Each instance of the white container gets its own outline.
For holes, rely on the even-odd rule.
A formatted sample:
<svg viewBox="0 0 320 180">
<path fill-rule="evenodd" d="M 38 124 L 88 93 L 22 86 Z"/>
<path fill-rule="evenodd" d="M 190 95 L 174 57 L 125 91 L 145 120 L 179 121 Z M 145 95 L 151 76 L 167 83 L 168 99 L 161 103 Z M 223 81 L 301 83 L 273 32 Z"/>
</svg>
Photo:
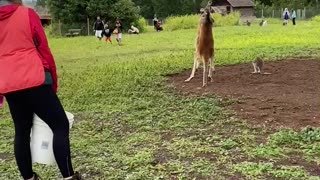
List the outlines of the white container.
<svg viewBox="0 0 320 180">
<path fill-rule="evenodd" d="M 36 115 L 34 115 L 33 124 L 31 135 L 31 141 L 30 145 L 31 147 L 32 161 L 38 163 L 42 164 L 51 165 L 56 164 L 56 161 L 53 152 L 52 141 L 53 143 L 53 135 L 52 131 L 48 125 Z M 72 126 L 74 121 L 74 115 L 68 112 L 66 112 L 67 117 L 69 121 L 69 124 L 70 130 Z"/>
</svg>

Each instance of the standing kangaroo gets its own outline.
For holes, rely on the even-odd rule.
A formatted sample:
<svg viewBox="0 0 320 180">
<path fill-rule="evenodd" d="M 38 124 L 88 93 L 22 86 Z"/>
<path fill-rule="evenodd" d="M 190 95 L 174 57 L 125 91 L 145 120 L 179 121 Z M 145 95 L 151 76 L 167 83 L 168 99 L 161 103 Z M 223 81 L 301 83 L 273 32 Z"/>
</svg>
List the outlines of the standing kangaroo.
<svg viewBox="0 0 320 180">
<path fill-rule="evenodd" d="M 201 57 L 203 64 L 203 87 L 205 87 L 206 86 L 208 81 L 208 76 L 213 82 L 213 73 L 215 73 L 214 60 L 214 41 L 212 28 L 214 20 L 213 20 L 211 16 L 210 10 L 207 6 L 206 8 L 200 10 L 201 14 L 201 16 L 196 39 L 196 48 L 194 58 L 194 62 L 192 72 L 190 76 L 185 82 L 189 82 L 190 80 L 194 78 L 196 70 L 199 66 L 199 61 Z"/>
</svg>

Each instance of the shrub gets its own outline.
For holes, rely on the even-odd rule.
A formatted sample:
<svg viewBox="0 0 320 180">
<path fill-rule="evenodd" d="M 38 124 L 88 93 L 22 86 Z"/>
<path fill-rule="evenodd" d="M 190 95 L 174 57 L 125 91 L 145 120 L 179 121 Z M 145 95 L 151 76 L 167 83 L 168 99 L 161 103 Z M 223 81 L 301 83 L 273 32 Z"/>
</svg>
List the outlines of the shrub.
<svg viewBox="0 0 320 180">
<path fill-rule="evenodd" d="M 172 31 L 182 29 L 193 29 L 197 28 L 199 21 L 199 15 L 186 15 L 184 16 L 170 17 L 166 19 L 165 29 Z M 223 16 L 219 14 L 213 14 L 212 16 L 214 20 L 215 21 L 214 26 L 229 26 L 238 25 L 239 23 L 240 17 L 240 13 L 236 12 L 232 12 L 234 13 L 230 13 L 229 15 Z"/>
<path fill-rule="evenodd" d="M 198 25 L 199 20 L 199 16 L 197 15 L 186 15 L 184 16 L 173 16 L 166 19 L 166 22 L 164 28 L 167 30 L 172 31 L 182 29 L 195 29 Z"/>
<path fill-rule="evenodd" d="M 312 18 L 312 21 L 316 22 L 320 22 L 320 16 L 316 16 Z"/>
<path fill-rule="evenodd" d="M 145 32 L 146 32 L 147 28 L 147 23 L 145 19 L 141 17 L 137 20 L 137 21 L 132 24 L 139 29 L 140 33 Z"/>
</svg>

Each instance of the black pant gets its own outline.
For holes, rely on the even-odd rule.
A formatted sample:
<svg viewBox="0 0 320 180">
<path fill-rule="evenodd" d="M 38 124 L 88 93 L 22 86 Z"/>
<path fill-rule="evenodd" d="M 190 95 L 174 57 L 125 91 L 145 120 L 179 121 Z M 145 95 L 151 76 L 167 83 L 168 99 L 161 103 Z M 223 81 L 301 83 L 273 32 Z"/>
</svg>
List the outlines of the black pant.
<svg viewBox="0 0 320 180">
<path fill-rule="evenodd" d="M 57 96 L 49 85 L 46 85 L 12 93 L 5 95 L 8 102 L 11 114 L 14 122 L 15 130 L 15 136 L 14 151 L 18 167 L 24 179 L 28 179 L 33 176 L 31 152 L 30 149 L 30 134 L 33 123 L 33 116 L 35 112 L 42 120 L 46 122 L 53 132 L 53 149 L 56 161 L 63 176 L 64 177 L 71 177 L 74 173 L 71 161 L 70 153 L 69 132 L 69 123 L 64 110 Z"/>
<path fill-rule="evenodd" d="M 293 25 L 296 25 L 296 18 L 293 18 L 292 21 L 293 21 Z"/>
</svg>

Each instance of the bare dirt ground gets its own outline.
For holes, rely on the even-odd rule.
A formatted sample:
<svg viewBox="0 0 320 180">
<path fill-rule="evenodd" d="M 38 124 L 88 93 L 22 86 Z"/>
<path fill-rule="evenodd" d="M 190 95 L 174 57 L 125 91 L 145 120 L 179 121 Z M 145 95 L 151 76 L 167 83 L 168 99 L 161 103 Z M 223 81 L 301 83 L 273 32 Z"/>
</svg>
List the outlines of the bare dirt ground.
<svg viewBox="0 0 320 180">
<path fill-rule="evenodd" d="M 214 77 L 214 82 L 210 83 L 205 88 L 201 88 L 202 82 L 202 67 L 197 71 L 196 76 L 191 82 L 187 83 L 183 81 L 189 77 L 191 70 L 186 71 L 182 73 L 169 76 L 169 83 L 173 85 L 177 91 L 185 95 L 195 95 L 199 96 L 206 95 L 212 95 L 220 97 L 225 100 L 235 100 L 235 103 L 231 103 L 230 108 L 235 111 L 238 117 L 248 120 L 249 124 L 258 127 L 265 127 L 273 129 L 277 129 L 281 127 L 287 127 L 297 129 L 309 126 L 316 127 L 320 127 L 320 61 L 313 59 L 287 59 L 279 61 L 269 61 L 265 62 L 265 72 L 272 73 L 271 75 L 251 74 L 253 70 L 251 63 L 219 67 L 216 67 L 216 73 Z"/>
</svg>

